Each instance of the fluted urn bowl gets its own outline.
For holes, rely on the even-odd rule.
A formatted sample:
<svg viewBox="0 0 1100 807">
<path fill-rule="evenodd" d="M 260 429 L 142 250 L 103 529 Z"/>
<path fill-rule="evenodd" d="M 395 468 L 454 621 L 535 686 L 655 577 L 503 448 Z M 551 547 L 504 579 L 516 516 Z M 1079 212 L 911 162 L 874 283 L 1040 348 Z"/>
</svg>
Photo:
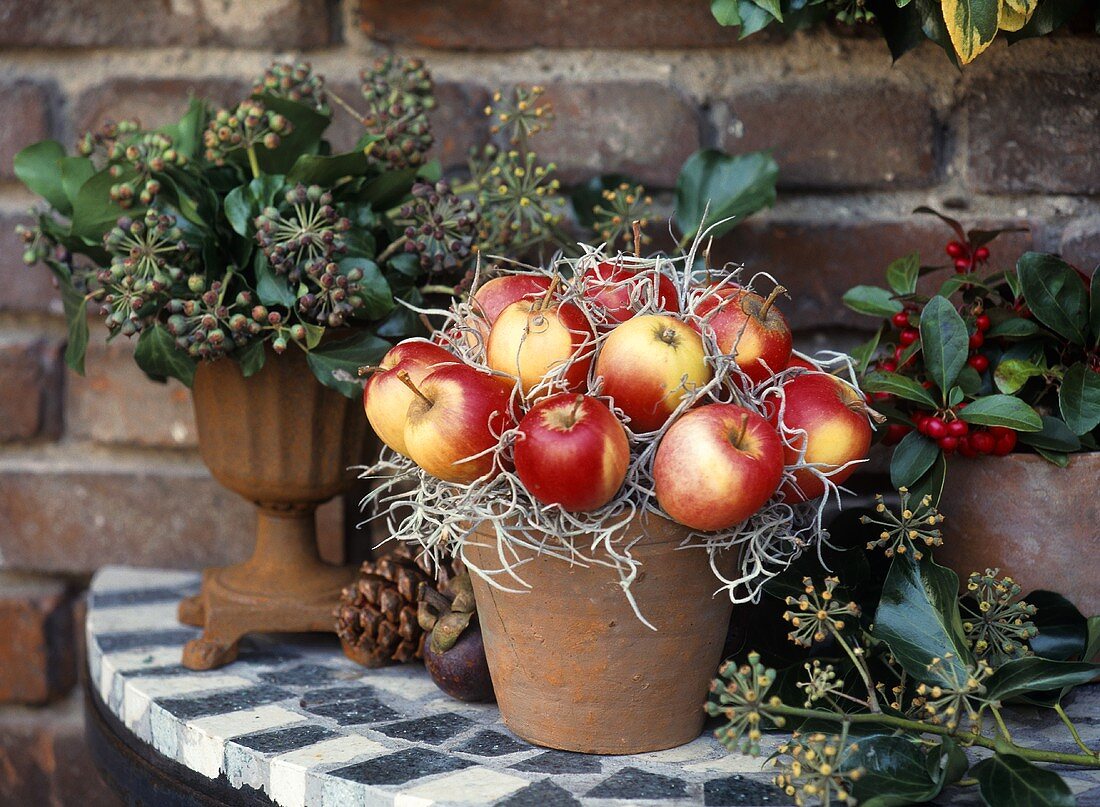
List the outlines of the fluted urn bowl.
<svg viewBox="0 0 1100 807">
<path fill-rule="evenodd" d="M 192 392 L 201 455 L 215 480 L 257 506 L 256 549 L 244 563 L 205 570 L 201 593 L 181 602 L 179 614 L 182 622 L 205 628 L 202 637 L 187 643 L 182 663 L 192 669 L 210 669 L 234 660 L 240 638 L 250 632 L 303 632 L 333 630 L 332 612 L 342 587 L 352 578 L 352 571 L 321 562 L 316 545 L 315 511 L 317 506 L 348 489 L 355 475 L 348 468 L 360 462 L 369 427 L 358 402 L 322 385 L 310 371 L 304 352 L 292 347 L 280 356 L 269 350 L 262 370 L 245 379 L 238 362 L 225 359 L 199 364 Z"/>
</svg>

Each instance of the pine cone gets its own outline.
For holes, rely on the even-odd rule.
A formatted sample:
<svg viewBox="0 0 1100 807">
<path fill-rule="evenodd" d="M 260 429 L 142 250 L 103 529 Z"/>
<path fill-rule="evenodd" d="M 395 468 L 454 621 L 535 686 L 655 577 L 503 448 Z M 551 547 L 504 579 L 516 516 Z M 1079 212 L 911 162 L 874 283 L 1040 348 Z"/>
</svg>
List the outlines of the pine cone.
<svg viewBox="0 0 1100 807">
<path fill-rule="evenodd" d="M 425 633 L 418 623 L 418 588 L 422 582 L 434 588 L 454 575 L 451 563 L 444 563 L 437 580 L 430 560 L 425 555 L 417 559 L 407 547 L 400 545 L 392 554 L 364 562 L 357 581 L 343 590 L 340 603 L 334 613 L 337 633 L 349 658 L 368 667 L 378 667 L 423 658 Z"/>
</svg>

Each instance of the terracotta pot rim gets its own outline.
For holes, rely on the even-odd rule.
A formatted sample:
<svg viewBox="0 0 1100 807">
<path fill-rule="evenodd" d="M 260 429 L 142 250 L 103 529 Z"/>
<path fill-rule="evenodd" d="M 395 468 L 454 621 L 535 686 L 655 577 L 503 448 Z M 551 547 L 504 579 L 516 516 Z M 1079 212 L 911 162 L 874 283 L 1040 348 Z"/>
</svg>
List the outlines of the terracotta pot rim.
<svg viewBox="0 0 1100 807">
<path fill-rule="evenodd" d="M 620 537 L 613 542 L 615 546 L 658 546 L 674 543 L 678 544 L 688 540 L 694 530 L 659 514 L 648 512 L 636 515 L 622 526 L 623 530 L 637 529 L 644 534 L 633 537 L 630 541 Z M 485 534 L 492 538 L 495 544 L 495 534 L 481 532 L 482 526 L 492 523 L 484 519 L 471 526 L 470 530 L 462 540 L 466 542 L 476 536 Z M 687 546 L 683 549 L 705 549 L 700 546 Z"/>
<path fill-rule="evenodd" d="M 1018 452 L 1014 452 L 1000 457 L 978 457 L 969 459 L 961 456 L 952 458 L 952 462 L 956 462 L 962 465 L 971 465 L 984 462 L 1010 462 L 1034 466 L 1051 470 L 1053 472 L 1062 472 L 1069 471 L 1080 465 L 1100 466 L 1100 451 L 1083 451 L 1069 454 L 1069 465 L 1066 469 L 1056 466 L 1037 454 Z"/>
</svg>

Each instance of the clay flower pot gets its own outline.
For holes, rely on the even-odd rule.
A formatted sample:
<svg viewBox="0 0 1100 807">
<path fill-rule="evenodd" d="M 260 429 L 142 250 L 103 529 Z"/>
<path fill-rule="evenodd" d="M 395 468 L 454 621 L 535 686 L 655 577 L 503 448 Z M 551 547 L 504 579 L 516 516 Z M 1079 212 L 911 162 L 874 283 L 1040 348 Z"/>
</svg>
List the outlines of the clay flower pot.
<svg viewBox="0 0 1100 807">
<path fill-rule="evenodd" d="M 604 566 L 580 567 L 550 556 L 528 553 L 516 572 L 531 588 L 524 593 L 508 593 L 492 587 L 475 573 L 471 575 L 493 685 L 505 724 L 518 736 L 542 746 L 583 753 L 630 754 L 660 750 L 687 743 L 700 735 L 705 719 L 703 704 L 721 657 L 731 612 L 729 596 L 720 591 L 704 549 L 676 549 L 688 534 L 682 526 L 652 515 L 627 531 L 626 539 L 645 536 L 630 552 L 643 566 L 631 589 L 643 614 L 658 628 L 655 632 L 638 620 L 621 589 L 617 572 Z M 465 549 L 467 559 L 487 573 L 501 568 L 494 532 L 476 532 Z M 719 566 L 727 573 L 736 564 L 736 551 L 722 555 Z M 503 584 L 515 583 L 508 575 L 500 575 Z"/>
<path fill-rule="evenodd" d="M 1043 588 L 1064 594 L 1085 615 L 1100 613 L 1100 589 L 1096 582 L 1097 558 L 1100 554 L 1100 452 L 1072 454 L 1069 466 L 1062 470 L 1036 455 L 1020 454 L 974 459 L 952 458 L 940 505 L 943 516 L 944 545 L 935 549 L 936 560 L 956 570 L 962 583 L 970 573 L 994 566 L 1015 578 L 1025 592 Z"/>
<path fill-rule="evenodd" d="M 180 603 L 180 621 L 204 628 L 203 636 L 186 644 L 182 664 L 191 669 L 210 669 L 234 660 L 239 639 L 248 632 L 305 632 L 334 630 L 332 611 L 342 589 L 354 576 L 353 570 L 323 564 L 318 555 L 314 514 L 317 506 L 345 490 L 355 477 L 347 468 L 360 462 L 368 427 L 358 402 L 320 384 L 312 374 L 303 352 L 293 347 L 280 356 L 270 351 L 262 369 L 246 380 L 237 362 L 224 359 L 198 365 L 192 392 L 201 456 L 214 477 L 224 486 L 254 503 L 257 509 L 256 545 L 251 559 L 236 565 L 205 570 L 201 593 Z"/>
</svg>

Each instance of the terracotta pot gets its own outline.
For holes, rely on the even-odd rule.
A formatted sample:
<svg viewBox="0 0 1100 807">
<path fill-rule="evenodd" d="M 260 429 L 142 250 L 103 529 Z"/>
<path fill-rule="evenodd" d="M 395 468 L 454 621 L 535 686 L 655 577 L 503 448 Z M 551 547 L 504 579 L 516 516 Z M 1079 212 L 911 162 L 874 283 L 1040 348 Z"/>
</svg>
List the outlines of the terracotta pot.
<svg viewBox="0 0 1100 807">
<path fill-rule="evenodd" d="M 677 524 L 652 516 L 628 530 L 627 539 L 645 536 L 631 551 L 643 566 L 631 589 L 643 614 L 658 628 L 654 632 L 637 619 L 621 589 L 616 571 L 602 566 L 576 567 L 561 559 L 520 551 L 521 558 L 531 558 L 516 571 L 531 588 L 525 593 L 501 592 L 473 573 L 475 597 L 494 689 L 505 724 L 520 737 L 542 746 L 583 753 L 628 754 L 660 750 L 687 743 L 699 736 L 705 720 L 703 705 L 719 664 L 732 606 L 712 572 L 707 553 L 700 549 L 677 549 L 688 532 Z M 477 532 L 466 558 L 487 572 L 501 568 L 494 532 Z M 719 560 L 724 571 L 734 568 L 737 553 L 730 551 Z"/>
<path fill-rule="evenodd" d="M 1025 592 L 1046 588 L 1063 594 L 1085 615 L 1100 614 L 1100 589 L 1096 582 L 1100 544 L 1100 452 L 1073 454 L 1067 469 L 1058 468 L 1037 455 L 1023 454 L 973 459 L 952 458 L 940 504 L 943 515 L 944 546 L 935 549 L 936 560 L 955 569 L 963 582 L 971 572 L 996 567 L 1015 578 Z"/>
<path fill-rule="evenodd" d="M 251 559 L 237 565 L 205 570 L 202 593 L 181 603 L 180 620 L 204 628 L 204 635 L 184 647 L 183 664 L 192 669 L 209 669 L 234 660 L 239 639 L 248 632 L 333 631 L 332 611 L 342 589 L 353 577 L 352 570 L 322 564 L 316 547 L 315 507 L 347 489 L 355 475 L 347 469 L 361 461 L 368 425 L 359 403 L 321 385 L 311 373 L 303 352 L 293 347 L 280 356 L 269 350 L 263 369 L 246 380 L 237 362 L 225 359 L 198 365 L 192 392 L 201 456 L 214 477 L 222 484 L 257 505 L 256 545 Z"/>
</svg>

